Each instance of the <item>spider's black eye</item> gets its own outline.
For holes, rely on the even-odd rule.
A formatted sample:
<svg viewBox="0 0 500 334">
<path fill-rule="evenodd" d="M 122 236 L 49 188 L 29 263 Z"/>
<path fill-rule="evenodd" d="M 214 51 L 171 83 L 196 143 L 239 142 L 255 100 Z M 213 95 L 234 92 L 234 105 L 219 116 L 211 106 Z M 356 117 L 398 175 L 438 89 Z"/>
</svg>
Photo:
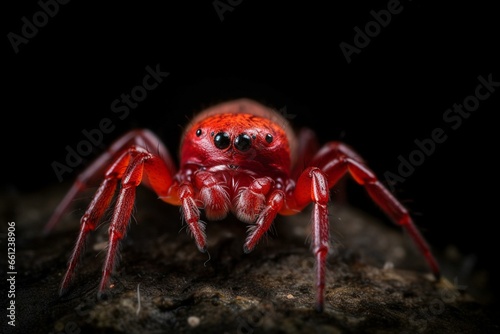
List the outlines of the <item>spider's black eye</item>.
<svg viewBox="0 0 500 334">
<path fill-rule="evenodd" d="M 248 150 L 251 146 L 251 139 L 249 135 L 243 133 L 243 134 L 238 135 L 235 139 L 234 144 L 235 148 L 243 152 Z"/>
<path fill-rule="evenodd" d="M 226 149 L 230 144 L 230 137 L 228 133 L 224 132 L 220 132 L 216 134 L 214 138 L 214 143 L 217 148 L 222 149 Z"/>
<path fill-rule="evenodd" d="M 196 136 L 199 137 L 201 136 L 202 132 L 202 130 L 201 129 L 197 129 L 196 132 Z"/>
<path fill-rule="evenodd" d="M 267 134 L 265 138 L 265 139 L 267 143 L 271 143 L 273 140 L 273 136 L 271 134 Z"/>
</svg>

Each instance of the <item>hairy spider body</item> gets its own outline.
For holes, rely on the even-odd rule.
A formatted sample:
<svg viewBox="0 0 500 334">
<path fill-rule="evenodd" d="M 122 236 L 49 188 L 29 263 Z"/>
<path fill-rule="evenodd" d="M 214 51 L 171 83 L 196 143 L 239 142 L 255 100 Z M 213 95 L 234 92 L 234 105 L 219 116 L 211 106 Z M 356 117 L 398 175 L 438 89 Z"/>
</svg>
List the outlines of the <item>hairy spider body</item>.
<svg viewBox="0 0 500 334">
<path fill-rule="evenodd" d="M 295 134 L 287 120 L 275 111 L 251 100 L 239 99 L 214 106 L 200 113 L 186 126 L 180 148 L 180 165 L 178 170 L 168 150 L 152 132 L 142 129 L 130 131 L 120 138 L 79 176 L 54 213 L 46 227 L 47 232 L 58 222 L 76 195 L 85 189 L 95 176 L 104 175 L 103 180 L 81 220 L 80 231 L 59 292 L 64 293 L 71 283 L 88 233 L 96 229 L 113 198 L 117 197 L 109 228 L 109 242 L 98 294 L 105 292 L 115 265 L 119 242 L 125 236 L 135 199 L 136 187 L 142 183 L 149 187 L 164 201 L 170 204 L 180 206 L 183 217 L 200 251 L 206 252 L 205 224 L 200 218 L 202 209 L 208 220 L 221 220 L 231 213 L 243 222 L 249 224 L 248 235 L 243 247 L 245 252 L 250 252 L 269 229 L 277 215 L 296 214 L 312 203 L 312 249 L 316 262 L 316 308 L 321 311 L 324 305 L 326 261 L 330 244 L 328 210 L 330 189 L 346 174 L 350 174 L 357 183 L 364 186 L 369 195 L 392 220 L 406 229 L 422 253 L 435 276 L 439 278 L 439 268 L 426 242 L 419 232 L 405 208 L 383 185 L 355 152 L 345 144 L 338 142 L 328 142 L 320 148 L 313 131 L 305 129 Z"/>
</svg>

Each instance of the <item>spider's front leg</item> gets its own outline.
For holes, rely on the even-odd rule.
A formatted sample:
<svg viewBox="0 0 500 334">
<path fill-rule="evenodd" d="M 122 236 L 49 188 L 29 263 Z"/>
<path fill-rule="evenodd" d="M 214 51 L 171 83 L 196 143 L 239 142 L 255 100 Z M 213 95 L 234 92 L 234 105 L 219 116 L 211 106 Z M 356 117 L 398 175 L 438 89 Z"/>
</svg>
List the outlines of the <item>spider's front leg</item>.
<svg viewBox="0 0 500 334">
<path fill-rule="evenodd" d="M 85 190 L 92 181 L 97 177 L 101 177 L 109 166 L 109 162 L 117 161 L 124 150 L 134 145 L 145 148 L 149 150 L 154 151 L 163 159 L 169 171 L 169 174 L 174 175 L 176 170 L 174 163 L 170 156 L 169 152 L 156 135 L 150 131 L 145 129 L 135 129 L 126 133 L 119 138 L 103 153 L 94 161 L 81 173 L 77 177 L 75 181 L 71 187 L 57 207 L 44 228 L 44 234 L 50 233 L 54 227 L 58 224 L 62 217 L 68 210 L 76 196 Z M 99 197 L 97 193 L 95 197 Z"/>
<path fill-rule="evenodd" d="M 439 267 L 427 243 L 416 227 L 406 208 L 398 201 L 378 179 L 374 173 L 367 167 L 358 154 L 344 144 L 337 142 L 330 142 L 323 146 L 312 159 L 308 168 L 299 176 L 292 198 L 286 202 L 291 204 L 288 210 L 295 208 L 299 210 L 312 201 L 314 205 L 313 212 L 313 249 L 316 256 L 317 266 L 316 272 L 317 280 L 317 307 L 320 311 L 323 307 L 324 301 L 325 267 L 326 257 L 329 245 L 329 226 L 327 206 L 329 191 L 348 172 L 358 184 L 364 186 L 370 197 L 386 214 L 393 222 L 404 227 L 411 237 L 423 255 L 436 279 L 440 277 Z"/>
<path fill-rule="evenodd" d="M 163 161 L 157 156 L 150 153 L 143 149 L 134 147 L 129 150 L 130 161 L 121 179 L 121 185 L 113 213 L 109 228 L 109 237 L 108 248 L 99 289 L 98 296 L 101 296 L 103 292 L 107 289 L 109 279 L 114 269 L 119 243 L 125 236 L 130 219 L 135 200 L 136 188 L 141 182 L 145 173 L 149 180 L 156 179 L 164 179 L 164 183 L 152 183 L 151 185 L 157 194 L 160 196 L 167 194 L 169 186 L 172 182 L 172 178 L 167 169 Z"/>
<path fill-rule="evenodd" d="M 67 270 L 61 285 L 60 294 L 64 294 L 73 279 L 75 271 L 84 248 L 89 233 L 99 225 L 114 196 L 120 180 L 121 184 L 117 200 L 113 212 L 109 229 L 109 241 L 107 254 L 103 270 L 103 274 L 99 288 L 99 296 L 105 290 L 114 267 L 120 241 L 125 235 L 130 218 L 135 199 L 135 189 L 144 179 L 147 185 L 151 188 L 160 196 L 167 197 L 174 174 L 173 164 L 168 152 L 150 132 L 139 130 L 134 130 L 117 141 L 118 144 L 127 144 L 133 138 L 134 142 L 139 142 L 147 146 L 154 144 L 161 156 L 151 153 L 143 147 L 134 145 L 127 148 L 115 146 L 116 150 L 111 151 L 115 160 L 105 171 L 104 178 L 85 213 L 81 219 L 80 229 L 76 244 L 69 261 Z M 63 203 L 87 186 L 81 179 L 88 180 L 105 167 L 104 163 L 105 159 L 98 158 L 79 178 L 72 189 L 76 187 L 77 192 L 70 191 L 63 201 Z M 56 211 L 55 218 L 50 222 L 57 222 L 64 211 Z M 132 137 L 132 135 L 140 135 L 140 137 Z M 111 154 L 107 152 L 104 156 Z"/>
<path fill-rule="evenodd" d="M 326 262 L 330 246 L 329 222 L 328 213 L 329 191 L 330 187 L 328 181 L 327 175 L 320 169 L 316 167 L 309 167 L 300 175 L 297 181 L 296 187 L 291 197 L 287 199 L 288 211 L 301 210 L 312 201 L 313 203 L 312 228 L 312 249 L 316 259 L 316 308 L 320 313 L 324 307 L 324 298 L 326 266 Z"/>
<path fill-rule="evenodd" d="M 200 219 L 200 211 L 198 207 L 197 202 L 195 199 L 195 191 L 193 187 L 190 183 L 184 183 L 179 186 L 178 193 L 181 202 L 183 217 L 186 222 L 200 252 L 205 253 L 207 248 L 206 243 L 205 225 Z"/>
</svg>

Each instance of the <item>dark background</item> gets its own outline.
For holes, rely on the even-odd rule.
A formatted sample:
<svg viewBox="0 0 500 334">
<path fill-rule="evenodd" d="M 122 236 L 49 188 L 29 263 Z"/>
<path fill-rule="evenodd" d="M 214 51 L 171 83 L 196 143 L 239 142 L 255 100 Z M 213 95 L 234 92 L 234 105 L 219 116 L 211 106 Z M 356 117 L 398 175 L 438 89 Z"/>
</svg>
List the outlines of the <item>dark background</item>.
<svg viewBox="0 0 500 334">
<path fill-rule="evenodd" d="M 134 127 L 147 127 L 156 132 L 173 152 L 177 152 L 182 127 L 193 113 L 213 103 L 236 97 L 250 97 L 286 110 L 294 123 L 315 129 L 321 141 L 341 140 L 353 146 L 380 177 L 387 171 L 397 173 L 399 155 L 406 157 L 417 148 L 413 140 L 429 138 L 432 130 L 441 126 L 449 137 L 403 182 L 396 185 L 395 195 L 405 203 L 432 246 L 442 253 L 452 244 L 471 261 L 473 270 L 495 275 L 498 235 L 492 231 L 498 222 L 498 165 L 495 161 L 500 87 L 455 131 L 442 120 L 445 111 L 474 93 L 480 75 L 500 81 L 498 42 L 498 19 L 492 7 L 478 3 L 438 5 L 429 1 L 401 1 L 402 10 L 348 63 L 339 46 L 342 41 L 353 45 L 356 26 L 362 29 L 373 18 L 369 11 L 386 9 L 389 1 L 333 3 L 329 6 L 302 2 L 295 5 L 286 2 L 271 5 L 263 1 L 243 1 L 219 17 L 211 0 L 199 3 L 176 1 L 172 4 L 161 6 L 149 2 L 108 6 L 73 1 L 59 6 L 58 13 L 15 53 L 7 37 L 10 31 L 20 35 L 24 16 L 33 23 L 33 15 L 42 9 L 36 1 L 25 1 L 23 5 L 3 10 L 4 34 L 3 44 L 4 74 L 2 125 L 3 147 L 1 192 L 20 195 L 40 191 L 59 182 L 51 165 L 55 161 L 64 163 L 67 144 L 74 149 L 84 137 L 81 131 L 95 129 L 103 118 L 110 118 L 116 127 L 113 132 L 103 135 L 103 147 L 96 147 L 88 159 L 94 158 L 119 135 Z M 110 108 L 112 102 L 141 83 L 148 66 L 155 67 L 171 74 L 121 121 Z M 359 186 L 349 186 L 350 202 L 375 215 L 380 214 Z M 64 174 L 64 182 L 68 184 L 86 164 L 82 163 L 71 173 Z"/>
</svg>

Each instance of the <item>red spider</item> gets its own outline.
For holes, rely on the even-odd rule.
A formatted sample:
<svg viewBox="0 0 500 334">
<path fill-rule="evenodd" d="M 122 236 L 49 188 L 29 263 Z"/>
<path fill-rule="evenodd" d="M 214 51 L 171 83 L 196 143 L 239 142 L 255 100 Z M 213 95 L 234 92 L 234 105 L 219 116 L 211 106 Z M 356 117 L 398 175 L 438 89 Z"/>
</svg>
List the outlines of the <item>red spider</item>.
<svg viewBox="0 0 500 334">
<path fill-rule="evenodd" d="M 71 282 L 88 234 L 95 230 L 117 191 L 117 198 L 109 228 L 109 243 L 98 293 L 99 297 L 107 288 L 114 266 L 119 243 L 126 233 L 135 199 L 136 188 L 141 182 L 151 188 L 164 202 L 181 207 L 183 216 L 200 252 L 206 252 L 205 223 L 199 219 L 202 208 L 208 220 L 221 220 L 231 211 L 239 220 L 251 225 L 243 248 L 245 253 L 252 251 L 263 235 L 267 232 L 276 216 L 297 214 L 312 202 L 312 249 L 316 258 L 316 307 L 320 312 L 324 307 L 325 265 L 330 245 L 328 207 L 330 189 L 348 172 L 357 183 L 364 186 L 369 195 L 392 220 L 406 229 L 422 253 L 435 276 L 439 278 L 439 267 L 426 242 L 415 226 L 406 209 L 385 187 L 352 149 L 340 142 L 329 142 L 319 149 L 313 131 L 304 128 L 296 136 L 286 119 L 278 113 L 252 100 L 240 99 L 211 107 L 197 115 L 185 129 L 180 150 L 180 169 L 177 170 L 170 153 L 153 133 L 147 130 L 132 130 L 120 138 L 79 176 L 56 210 L 47 226 L 50 230 L 59 220 L 77 194 L 85 189 L 93 176 L 104 174 L 104 178 L 81 220 L 78 238 L 61 285 L 60 295 L 66 291 Z"/>
</svg>

